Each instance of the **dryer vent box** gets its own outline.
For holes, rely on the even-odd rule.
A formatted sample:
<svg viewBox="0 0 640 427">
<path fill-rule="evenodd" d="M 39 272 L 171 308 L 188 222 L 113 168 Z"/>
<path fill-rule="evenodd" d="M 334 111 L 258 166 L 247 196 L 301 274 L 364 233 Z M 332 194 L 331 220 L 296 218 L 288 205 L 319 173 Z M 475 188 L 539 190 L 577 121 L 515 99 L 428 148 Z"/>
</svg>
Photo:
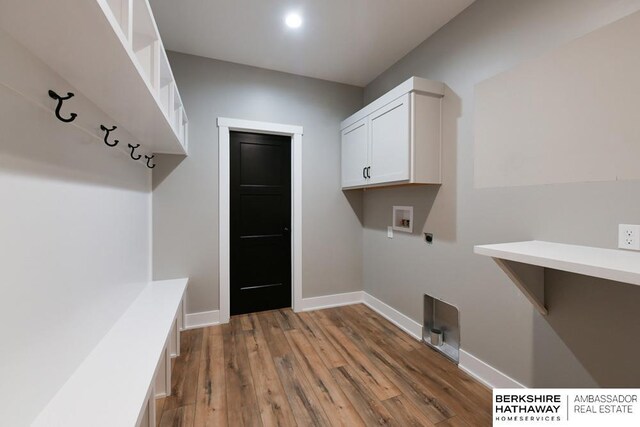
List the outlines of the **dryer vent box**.
<svg viewBox="0 0 640 427">
<path fill-rule="evenodd" d="M 441 300 L 425 294 L 424 299 L 423 342 L 434 349 L 440 352 L 453 361 L 458 365 L 459 359 L 460 338 L 459 317 L 459 313 L 458 308 Z M 441 342 L 432 343 L 432 336 L 437 336 L 440 335 Z M 437 331 L 438 333 L 432 334 L 432 331 Z"/>
</svg>

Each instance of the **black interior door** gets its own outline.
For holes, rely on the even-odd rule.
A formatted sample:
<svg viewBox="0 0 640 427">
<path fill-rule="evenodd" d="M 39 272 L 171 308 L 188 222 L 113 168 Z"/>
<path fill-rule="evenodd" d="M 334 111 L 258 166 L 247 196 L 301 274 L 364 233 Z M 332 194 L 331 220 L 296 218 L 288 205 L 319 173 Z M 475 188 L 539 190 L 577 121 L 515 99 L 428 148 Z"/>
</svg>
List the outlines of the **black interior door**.
<svg viewBox="0 0 640 427">
<path fill-rule="evenodd" d="M 230 310 L 232 315 L 287 307 L 291 305 L 291 137 L 256 134 L 232 131 L 230 138 L 230 225 Z"/>
</svg>

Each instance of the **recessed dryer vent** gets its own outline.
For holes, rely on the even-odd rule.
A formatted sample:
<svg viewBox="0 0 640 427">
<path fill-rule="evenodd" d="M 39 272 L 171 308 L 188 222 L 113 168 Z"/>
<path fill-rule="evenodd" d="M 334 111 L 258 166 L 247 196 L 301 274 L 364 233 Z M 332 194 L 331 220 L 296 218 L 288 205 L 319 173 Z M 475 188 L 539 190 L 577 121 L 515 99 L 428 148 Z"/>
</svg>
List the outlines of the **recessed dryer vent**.
<svg viewBox="0 0 640 427">
<path fill-rule="evenodd" d="M 457 364 L 459 360 L 460 334 L 459 323 L 459 313 L 458 308 L 441 300 L 425 294 L 424 301 L 423 341 L 428 345 L 446 356 Z"/>
</svg>

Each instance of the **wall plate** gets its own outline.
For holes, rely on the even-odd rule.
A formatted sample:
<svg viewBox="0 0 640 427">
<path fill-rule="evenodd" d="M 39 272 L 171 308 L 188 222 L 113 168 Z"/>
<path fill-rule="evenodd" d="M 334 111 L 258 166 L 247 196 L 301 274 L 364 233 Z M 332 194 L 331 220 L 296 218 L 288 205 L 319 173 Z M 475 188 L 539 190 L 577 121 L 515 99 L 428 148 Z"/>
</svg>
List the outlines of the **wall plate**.
<svg viewBox="0 0 640 427">
<path fill-rule="evenodd" d="M 413 232 L 413 206 L 393 206 L 392 224 L 393 230 L 411 233 Z"/>
<path fill-rule="evenodd" d="M 619 224 L 618 237 L 618 247 L 622 249 L 636 250 L 640 250 L 640 225 L 623 224 Z"/>
</svg>

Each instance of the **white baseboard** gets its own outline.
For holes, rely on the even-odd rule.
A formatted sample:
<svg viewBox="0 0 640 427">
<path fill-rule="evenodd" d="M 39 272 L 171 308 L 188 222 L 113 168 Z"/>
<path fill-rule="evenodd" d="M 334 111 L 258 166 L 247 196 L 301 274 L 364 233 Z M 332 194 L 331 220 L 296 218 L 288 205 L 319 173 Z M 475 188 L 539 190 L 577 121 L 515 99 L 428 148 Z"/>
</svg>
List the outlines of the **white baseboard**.
<svg viewBox="0 0 640 427">
<path fill-rule="evenodd" d="M 417 340 L 422 340 L 422 325 L 388 305 L 380 300 L 365 292 L 363 292 L 364 297 L 362 302 L 369 307 L 407 333 Z"/>
<path fill-rule="evenodd" d="M 363 296 L 364 292 L 360 291 L 347 293 L 335 294 L 323 296 L 307 298 L 302 299 L 302 306 L 300 311 L 307 311 L 355 304 L 363 302 Z"/>
<path fill-rule="evenodd" d="M 392 307 L 363 291 L 353 292 L 308 298 L 302 299 L 302 309 L 299 311 L 308 311 L 341 306 L 363 303 L 419 341 L 422 339 L 422 325 L 401 313 Z"/>
<path fill-rule="evenodd" d="M 526 387 L 488 364 L 462 349 L 460 351 L 459 368 L 490 388 L 526 388 Z"/>
<path fill-rule="evenodd" d="M 526 388 L 526 387 L 488 364 L 462 349 L 460 349 L 459 368 L 490 388 Z M 364 298 L 363 302 L 372 309 L 385 318 L 418 340 L 422 340 L 422 325 L 398 311 L 392 307 L 363 291 Z"/>
<path fill-rule="evenodd" d="M 200 328 L 219 324 L 219 310 L 214 310 L 212 311 L 201 312 L 195 313 L 189 313 L 185 315 L 184 330 Z"/>
</svg>

